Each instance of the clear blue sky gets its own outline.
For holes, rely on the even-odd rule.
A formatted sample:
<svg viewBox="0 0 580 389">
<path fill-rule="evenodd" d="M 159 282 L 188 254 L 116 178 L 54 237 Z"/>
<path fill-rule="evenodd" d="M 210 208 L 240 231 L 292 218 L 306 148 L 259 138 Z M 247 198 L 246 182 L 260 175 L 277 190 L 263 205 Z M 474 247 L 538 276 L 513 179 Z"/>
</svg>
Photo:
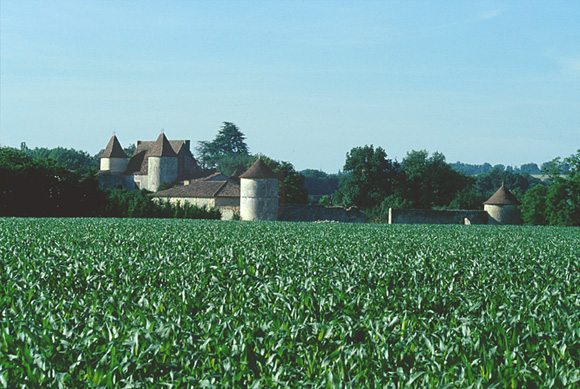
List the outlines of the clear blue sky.
<svg viewBox="0 0 580 389">
<path fill-rule="evenodd" d="M 18 146 L 23 140 L 31 147 L 70 147 L 95 153 L 104 147 L 114 131 L 124 147 L 138 140 L 154 140 L 163 128 L 170 139 L 212 140 L 224 121 L 235 122 L 246 135 L 250 150 L 293 163 L 297 169 L 312 168 L 335 172 L 343 167 L 346 154 L 352 147 L 370 144 L 383 147 L 391 158 L 402 159 L 410 149 L 442 152 L 452 162 L 518 165 L 569 156 L 580 148 L 580 1 L 114 1 L 110 0 L 62 1 L 1 0 L 0 45 L 0 145 Z"/>
</svg>

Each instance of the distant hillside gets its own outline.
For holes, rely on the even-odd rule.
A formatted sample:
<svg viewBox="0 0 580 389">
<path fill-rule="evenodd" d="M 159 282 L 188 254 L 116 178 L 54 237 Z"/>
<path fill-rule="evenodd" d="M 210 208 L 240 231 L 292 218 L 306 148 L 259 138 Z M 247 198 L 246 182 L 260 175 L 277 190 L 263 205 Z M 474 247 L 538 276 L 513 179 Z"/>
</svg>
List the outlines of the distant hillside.
<svg viewBox="0 0 580 389">
<path fill-rule="evenodd" d="M 532 175 L 544 175 L 544 169 L 551 163 L 544 163 L 541 168 L 535 163 L 524 164 L 519 167 L 511 166 L 507 166 L 500 164 L 493 166 L 487 162 L 481 165 L 475 164 L 468 164 L 460 162 L 450 163 L 450 166 L 457 171 L 462 172 L 469 176 L 484 174 L 488 174 L 493 169 L 514 173 L 526 173 Z"/>
</svg>

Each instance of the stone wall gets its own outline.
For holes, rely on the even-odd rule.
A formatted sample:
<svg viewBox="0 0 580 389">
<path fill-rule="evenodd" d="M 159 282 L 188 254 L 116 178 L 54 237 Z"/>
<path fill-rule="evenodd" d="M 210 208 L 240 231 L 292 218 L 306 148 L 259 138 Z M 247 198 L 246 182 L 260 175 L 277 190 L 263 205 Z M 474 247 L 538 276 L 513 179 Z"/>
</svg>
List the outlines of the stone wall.
<svg viewBox="0 0 580 389">
<path fill-rule="evenodd" d="M 328 207 L 319 205 L 284 204 L 286 205 L 281 206 L 281 213 L 279 216 L 279 220 L 284 221 L 302 221 L 306 222 L 321 221 L 333 221 L 351 223 L 362 223 L 366 222 L 366 218 L 362 212 L 356 208 L 347 209 L 340 207 Z"/>
<path fill-rule="evenodd" d="M 441 210 L 419 209 L 389 209 L 389 224 L 488 224 L 488 214 L 486 211 L 468 210 Z"/>
</svg>

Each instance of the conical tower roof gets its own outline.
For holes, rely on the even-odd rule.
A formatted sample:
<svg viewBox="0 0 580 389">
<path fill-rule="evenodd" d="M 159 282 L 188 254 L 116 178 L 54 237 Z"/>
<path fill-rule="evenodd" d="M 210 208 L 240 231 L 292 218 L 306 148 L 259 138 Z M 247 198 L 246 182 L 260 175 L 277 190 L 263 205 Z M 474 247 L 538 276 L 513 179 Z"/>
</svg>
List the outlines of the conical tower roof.
<svg viewBox="0 0 580 389">
<path fill-rule="evenodd" d="M 101 154 L 100 158 L 128 158 L 128 157 L 121 146 L 115 134 L 113 135 L 102 154 Z"/>
<path fill-rule="evenodd" d="M 505 186 L 503 182 L 501 186 L 487 201 L 483 203 L 489 205 L 519 205 L 520 203 L 509 191 Z"/>
<path fill-rule="evenodd" d="M 277 179 L 276 175 L 266 164 L 260 157 L 246 172 L 239 176 L 240 178 L 267 179 Z"/>
<path fill-rule="evenodd" d="M 149 157 L 177 157 L 177 155 L 166 137 L 164 133 L 161 133 L 153 146 L 150 151 Z"/>
</svg>

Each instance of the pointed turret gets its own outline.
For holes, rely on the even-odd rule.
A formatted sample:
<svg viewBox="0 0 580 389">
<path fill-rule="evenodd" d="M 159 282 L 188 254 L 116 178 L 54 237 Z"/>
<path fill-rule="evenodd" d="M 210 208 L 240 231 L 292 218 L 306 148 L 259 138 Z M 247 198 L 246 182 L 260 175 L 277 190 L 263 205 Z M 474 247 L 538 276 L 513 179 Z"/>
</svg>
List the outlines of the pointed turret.
<svg viewBox="0 0 580 389">
<path fill-rule="evenodd" d="M 242 178 L 265 179 L 277 179 L 276 175 L 267 165 L 263 160 L 259 157 L 257 161 L 245 172 L 239 177 Z"/>
<path fill-rule="evenodd" d="M 163 132 L 161 133 L 150 151 L 148 155 L 148 163 L 149 187 L 152 191 L 156 191 L 163 183 L 167 183 L 172 184 L 178 179 L 178 156 Z"/>
<path fill-rule="evenodd" d="M 260 157 L 247 171 L 240 176 L 240 215 L 242 220 L 277 220 L 278 214 L 278 180 L 276 175 L 265 163 Z"/>
<path fill-rule="evenodd" d="M 484 210 L 488 212 L 488 224 L 500 224 L 504 225 L 511 224 L 520 224 L 521 222 L 520 212 L 518 208 L 520 203 L 510 191 L 506 188 L 503 182 L 501 186 L 487 201 L 484 202 Z"/>
<path fill-rule="evenodd" d="M 100 171 L 108 171 L 114 174 L 121 174 L 126 169 L 129 158 L 124 151 L 120 143 L 115 135 L 113 135 L 107 145 L 100 157 Z"/>
<path fill-rule="evenodd" d="M 502 183 L 501 187 L 486 201 L 483 203 L 489 205 L 519 205 L 520 203 L 510 191 L 506 188 L 504 183 Z"/>
<path fill-rule="evenodd" d="M 178 157 L 164 133 L 161 133 L 157 139 L 153 147 L 150 152 L 149 157 Z"/>
<path fill-rule="evenodd" d="M 101 158 L 128 158 L 128 157 L 121 146 L 116 135 L 113 135 L 107 145 L 100 157 Z"/>
</svg>

